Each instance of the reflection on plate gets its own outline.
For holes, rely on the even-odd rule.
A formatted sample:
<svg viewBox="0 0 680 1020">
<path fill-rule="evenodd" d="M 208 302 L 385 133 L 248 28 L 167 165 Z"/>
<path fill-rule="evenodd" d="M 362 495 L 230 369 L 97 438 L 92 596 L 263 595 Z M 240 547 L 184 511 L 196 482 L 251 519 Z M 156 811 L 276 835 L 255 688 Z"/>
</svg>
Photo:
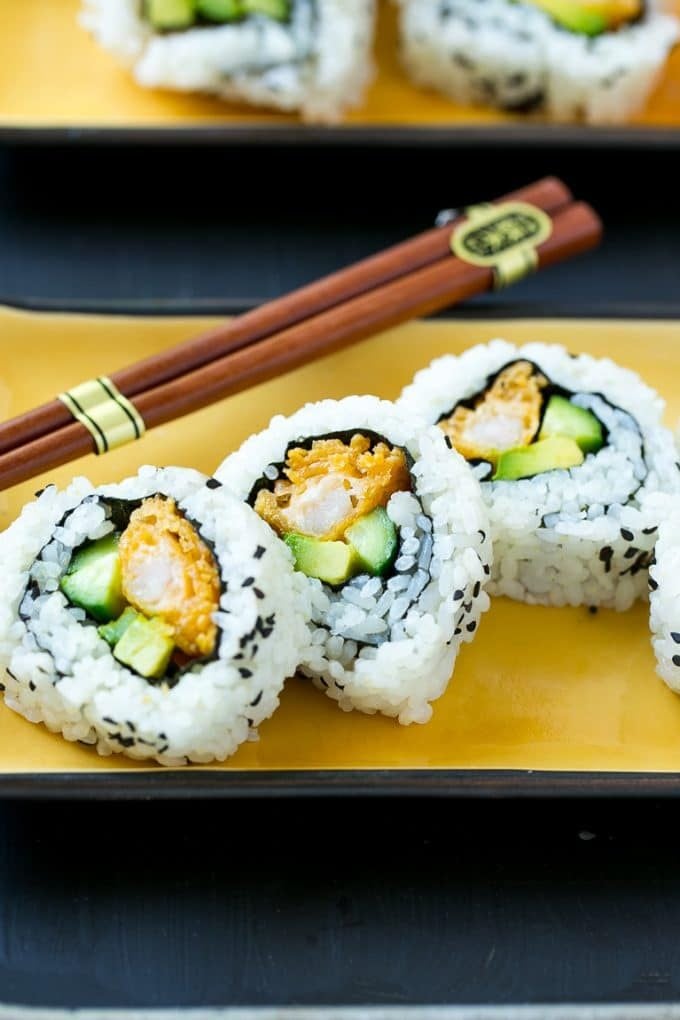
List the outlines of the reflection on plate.
<svg viewBox="0 0 680 1020">
<path fill-rule="evenodd" d="M 483 620 L 477 642 L 463 649 L 452 685 L 434 707 L 434 719 L 426 726 L 401 727 L 390 719 L 343 713 L 300 678 L 288 682 L 279 711 L 261 727 L 261 741 L 243 746 L 225 765 L 186 770 L 192 775 L 210 775 L 213 791 L 220 773 L 235 782 L 239 776 L 295 772 L 313 779 L 319 769 L 338 775 L 347 770 L 364 770 L 367 780 L 379 770 L 409 770 L 427 779 L 441 770 L 519 769 L 594 772 L 655 772 L 680 770 L 680 702 L 655 675 L 644 605 L 627 614 L 530 607 L 500 599 Z M 305 401 L 371 389 L 393 398 L 417 368 L 433 357 L 503 334 L 511 341 L 543 340 L 615 359 L 640 373 L 668 399 L 670 422 L 680 413 L 677 336 L 679 323 L 570 320 L 458 321 L 415 323 L 389 332 L 150 433 L 141 441 L 101 458 L 90 457 L 5 493 L 1 523 L 4 527 L 38 488 L 52 480 L 62 485 L 77 473 L 87 473 L 96 482 L 122 477 L 144 463 L 193 465 L 208 472 L 250 433 L 262 428 L 274 412 L 289 413 Z M 19 412 L 82 380 L 108 371 L 198 332 L 210 323 L 204 319 L 144 319 L 23 313 L 0 309 L 0 383 L 8 393 L 11 413 Z M 122 758 L 99 758 L 92 750 L 68 743 L 12 713 L 0 707 L 0 786 L 16 774 L 49 775 L 118 774 L 117 783 L 145 768 Z M 166 771 L 153 767 L 159 782 Z"/>
<path fill-rule="evenodd" d="M 478 108 L 457 106 L 440 96 L 414 88 L 402 73 L 397 56 L 396 18 L 391 4 L 384 0 L 377 36 L 379 73 L 362 107 L 347 116 L 340 128 L 291 130 L 300 124 L 296 117 L 226 104 L 205 97 L 148 91 L 136 85 L 129 74 L 95 44 L 75 22 L 80 0 L 27 0 L 3 8 L 3 31 L 0 37 L 0 132 L 51 132 L 71 129 L 79 139 L 90 130 L 123 132 L 183 134 L 186 128 L 225 140 L 234 137 L 281 137 L 292 140 L 365 137 L 367 141 L 403 135 L 413 140 L 444 135 L 450 140 L 470 137 L 503 137 L 510 132 L 513 139 L 637 139 L 642 131 L 642 141 L 661 131 L 669 142 L 680 125 L 680 49 L 672 56 L 664 77 L 643 115 L 633 120 L 629 126 L 610 128 L 547 125 L 539 120 Z"/>
</svg>

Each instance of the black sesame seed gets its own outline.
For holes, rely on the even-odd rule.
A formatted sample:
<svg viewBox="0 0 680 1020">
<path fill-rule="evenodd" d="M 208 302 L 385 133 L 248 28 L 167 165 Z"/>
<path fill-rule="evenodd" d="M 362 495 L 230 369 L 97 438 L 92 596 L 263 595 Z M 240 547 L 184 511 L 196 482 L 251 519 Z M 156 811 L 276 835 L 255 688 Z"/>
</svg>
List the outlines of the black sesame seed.
<svg viewBox="0 0 680 1020">
<path fill-rule="evenodd" d="M 345 685 L 341 684 L 337 681 L 334 681 L 335 686 L 338 690 L 343 691 L 344 691 L 345 687 Z"/>
<path fill-rule="evenodd" d="M 34 494 L 34 498 L 38 498 L 45 492 L 45 488 L 43 487 L 35 492 Z"/>
<path fill-rule="evenodd" d="M 591 615 L 595 615 L 598 611 L 598 607 L 592 605 L 588 607 L 588 611 Z"/>
<path fill-rule="evenodd" d="M 481 584 L 478 580 L 475 585 L 473 589 L 473 597 L 476 598 L 479 596 L 481 589 Z"/>
<path fill-rule="evenodd" d="M 454 632 L 454 636 L 457 636 L 461 634 L 461 628 L 459 627 L 457 627 Z"/>
<path fill-rule="evenodd" d="M 464 591 L 460 589 L 458 589 L 454 591 L 453 597 L 454 601 L 458 601 L 464 598 Z"/>
<path fill-rule="evenodd" d="M 157 754 L 161 754 L 165 753 L 168 749 L 169 748 L 169 744 L 165 743 L 162 747 L 159 748 Z M 163 738 L 166 739 L 168 738 Z"/>
<path fill-rule="evenodd" d="M 481 538 L 483 544 L 486 540 L 486 532 L 481 529 L 480 528 L 478 532 Z"/>
<path fill-rule="evenodd" d="M 626 551 L 624 554 L 624 559 L 630 559 L 634 557 L 639 551 L 635 547 L 631 546 Z"/>
<path fill-rule="evenodd" d="M 106 716 L 107 717 L 102 717 L 102 718 L 104 722 L 112 725 L 116 725 L 116 720 L 110 717 Z"/>
<path fill-rule="evenodd" d="M 211 476 L 206 483 L 206 487 L 210 489 L 217 489 L 221 487 L 222 483 L 217 479 Z"/>
<path fill-rule="evenodd" d="M 444 437 L 446 444 L 450 450 L 453 448 L 452 442 L 449 436 L 445 434 Z"/>
<path fill-rule="evenodd" d="M 265 598 L 265 593 L 260 589 L 254 586 L 253 591 L 256 597 L 257 598 L 261 600 Z"/>
<path fill-rule="evenodd" d="M 671 632 L 670 636 L 671 638 L 676 644 L 680 644 L 680 633 L 676 632 Z"/>
<path fill-rule="evenodd" d="M 255 550 L 254 555 L 254 559 L 258 560 L 262 558 L 266 551 L 265 547 L 258 545 Z"/>
<path fill-rule="evenodd" d="M 251 707 L 255 707 L 259 704 L 261 700 L 263 695 L 262 689 L 251 703 Z"/>
<path fill-rule="evenodd" d="M 680 655 L 673 655 L 672 660 L 673 664 L 677 667 L 680 666 Z"/>
<path fill-rule="evenodd" d="M 484 570 L 485 575 L 487 575 L 487 577 L 490 573 L 490 568 L 488 564 L 485 564 L 483 568 Z"/>
<path fill-rule="evenodd" d="M 642 533 L 645 535 L 650 535 L 654 533 L 658 530 L 658 526 L 652 526 L 654 527 L 645 528 Z"/>
<path fill-rule="evenodd" d="M 251 718 L 247 718 L 248 725 L 252 728 L 254 726 L 254 722 Z"/>
<path fill-rule="evenodd" d="M 5 684 L 1 683 L 0 684 L 0 692 L 4 692 L 6 688 L 5 689 Z"/>
<path fill-rule="evenodd" d="M 252 671 L 244 667 L 240 667 L 238 671 L 241 677 L 245 679 L 252 677 L 253 674 Z"/>
<path fill-rule="evenodd" d="M 251 586 L 255 583 L 255 578 L 251 576 L 245 579 L 242 583 L 242 588 L 246 588 Z"/>
<path fill-rule="evenodd" d="M 16 681 L 18 679 L 17 678 L 9 668 L 6 668 L 6 672 L 10 678 Z"/>
<path fill-rule="evenodd" d="M 469 613 L 471 610 L 473 604 L 471 600 L 470 602 L 464 603 L 462 608 L 465 613 Z"/>
<path fill-rule="evenodd" d="M 650 577 L 649 580 L 649 589 L 652 591 L 656 591 L 658 588 L 658 584 L 654 579 Z"/>
<path fill-rule="evenodd" d="M 466 628 L 468 632 L 473 633 L 476 628 L 477 624 L 476 621 L 470 621 L 472 622 L 468 623 Z"/>
<path fill-rule="evenodd" d="M 626 528 L 621 528 L 620 531 L 622 538 L 627 541 L 633 541 L 634 537 L 634 533 Z"/>
</svg>

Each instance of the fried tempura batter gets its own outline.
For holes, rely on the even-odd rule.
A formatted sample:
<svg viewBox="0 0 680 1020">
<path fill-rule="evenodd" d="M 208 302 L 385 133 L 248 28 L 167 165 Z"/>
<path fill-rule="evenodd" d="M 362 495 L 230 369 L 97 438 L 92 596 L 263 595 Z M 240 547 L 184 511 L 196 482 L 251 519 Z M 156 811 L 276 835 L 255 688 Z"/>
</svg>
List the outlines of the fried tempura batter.
<svg viewBox="0 0 680 1020">
<path fill-rule="evenodd" d="M 212 553 L 189 522 L 179 513 L 173 500 L 153 497 L 144 500 L 143 504 L 131 514 L 129 522 L 119 541 L 123 594 L 131 605 L 147 616 L 159 616 L 172 627 L 177 647 L 190 656 L 208 655 L 214 650 L 217 629 L 212 617 L 219 605 L 220 589 L 219 573 Z"/>
<path fill-rule="evenodd" d="M 296 448 L 289 452 L 284 471 L 286 478 L 277 480 L 273 492 L 260 490 L 254 506 L 262 518 L 281 535 L 293 532 L 331 541 L 341 539 L 348 527 L 361 517 L 386 504 L 393 492 L 411 489 L 409 470 L 403 450 L 390 448 L 386 443 L 378 442 L 371 451 L 369 438 L 355 433 L 349 445 L 337 438 L 315 440 L 310 449 Z"/>
<path fill-rule="evenodd" d="M 457 450 L 467 459 L 481 459 L 495 463 L 500 452 L 516 447 L 529 445 L 535 437 L 539 426 L 542 402 L 541 390 L 548 386 L 548 380 L 527 361 L 517 361 L 508 366 L 498 375 L 493 384 L 476 402 L 474 409 L 458 406 L 449 418 L 441 420 L 439 424 Z"/>
</svg>

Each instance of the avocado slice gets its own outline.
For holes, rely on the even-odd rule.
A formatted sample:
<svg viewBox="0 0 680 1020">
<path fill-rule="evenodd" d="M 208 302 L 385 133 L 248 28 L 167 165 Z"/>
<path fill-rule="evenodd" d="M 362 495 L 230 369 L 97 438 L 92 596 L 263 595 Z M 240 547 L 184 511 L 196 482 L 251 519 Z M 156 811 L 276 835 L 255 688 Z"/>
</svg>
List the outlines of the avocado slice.
<svg viewBox="0 0 680 1020">
<path fill-rule="evenodd" d="M 104 623 L 116 618 L 121 614 L 125 606 L 125 601 L 122 593 L 120 560 L 118 553 L 118 535 L 114 533 L 96 541 L 87 544 L 76 551 L 66 573 L 62 578 L 60 584 L 61 589 L 71 603 L 84 609 L 96 620 Z"/>
<path fill-rule="evenodd" d="M 174 649 L 173 629 L 158 618 L 148 619 L 136 612 L 135 617 L 126 628 L 114 647 L 113 652 L 114 657 L 124 664 L 129 666 L 144 677 L 157 679 L 163 676 L 166 671 Z"/>
<path fill-rule="evenodd" d="M 361 571 L 361 565 L 356 552 L 352 546 L 340 541 L 326 541 L 297 533 L 289 533 L 283 537 L 293 554 L 296 568 L 309 577 L 317 578 L 333 586 L 341 585 L 353 576 Z"/>
<path fill-rule="evenodd" d="M 98 633 L 110 646 L 115 646 L 130 625 L 139 614 L 132 607 L 128 606 L 118 618 L 98 627 Z"/>
<path fill-rule="evenodd" d="M 242 18 L 244 14 L 244 6 L 241 0 L 196 0 L 196 9 L 198 14 L 208 20 L 222 23 L 236 20 Z"/>
<path fill-rule="evenodd" d="M 602 448 L 604 441 L 602 425 L 597 417 L 590 411 L 574 404 L 564 397 L 554 396 L 549 399 L 544 415 L 539 435 L 539 440 L 560 436 L 573 439 L 579 446 L 584 453 L 596 452 Z"/>
<path fill-rule="evenodd" d="M 172 30 L 188 28 L 195 22 L 196 13 L 195 6 L 195 0 L 146 0 L 145 9 L 147 19 L 153 27 L 159 30 Z"/>
<path fill-rule="evenodd" d="M 245 14 L 260 14 L 276 20 L 284 21 L 288 19 L 290 15 L 290 4 L 289 0 L 240 0 Z"/>
<path fill-rule="evenodd" d="M 576 0 L 528 0 L 532 5 L 546 12 L 556 23 L 572 32 L 589 36 L 597 36 L 607 31 L 609 26 L 607 18 L 601 11 L 580 3 Z"/>
<path fill-rule="evenodd" d="M 566 437 L 551 437 L 525 447 L 518 447 L 504 452 L 500 455 L 495 473 L 492 480 L 515 480 L 529 477 L 552 470 L 569 468 L 580 465 L 584 459 L 583 451 L 574 440 Z"/>
<path fill-rule="evenodd" d="M 396 528 L 384 508 L 380 507 L 360 518 L 345 531 L 345 538 L 355 550 L 362 569 L 375 576 L 380 576 L 386 572 L 393 562 L 396 554 L 398 542 Z"/>
</svg>

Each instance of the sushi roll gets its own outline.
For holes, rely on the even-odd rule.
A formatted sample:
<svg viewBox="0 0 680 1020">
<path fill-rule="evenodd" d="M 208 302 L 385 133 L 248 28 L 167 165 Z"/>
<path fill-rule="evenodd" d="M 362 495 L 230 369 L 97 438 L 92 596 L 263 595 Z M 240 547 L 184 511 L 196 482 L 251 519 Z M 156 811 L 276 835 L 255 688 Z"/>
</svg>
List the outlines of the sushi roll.
<svg viewBox="0 0 680 1020">
<path fill-rule="evenodd" d="M 491 547 L 487 516 L 476 480 L 461 458 L 451 454 L 440 429 L 422 429 L 388 402 L 366 396 L 310 404 L 288 418 L 276 416 L 265 431 L 252 437 L 216 471 L 216 477 L 251 505 L 277 537 L 292 550 L 298 573 L 304 577 L 312 605 L 309 648 L 300 668 L 343 709 L 396 716 L 402 724 L 427 722 L 433 712 L 430 703 L 446 690 L 461 643 L 474 638 L 481 614 L 489 605 L 484 589 L 490 570 Z"/>
<path fill-rule="evenodd" d="M 441 357 L 417 374 L 398 402 L 405 413 L 420 416 L 425 424 L 436 423 L 455 450 L 463 454 L 480 483 L 490 515 L 494 547 L 494 567 L 489 592 L 536 604 L 602 606 L 624 611 L 645 594 L 658 521 L 644 506 L 651 493 L 680 491 L 680 475 L 672 432 L 662 426 L 662 399 L 633 373 L 609 361 L 584 355 L 572 356 L 562 346 L 531 343 L 519 348 L 501 339 L 454 356 Z"/>
<path fill-rule="evenodd" d="M 643 108 L 680 34 L 680 21 L 663 12 L 657 0 L 445 0 L 398 0 L 401 5 L 401 43 L 404 66 L 417 84 L 439 90 L 459 102 L 494 106 L 509 111 L 541 110 L 555 120 L 580 120 L 593 123 L 622 122 Z"/>
<path fill-rule="evenodd" d="M 650 499 L 650 511 L 660 520 L 655 552 L 655 558 L 650 568 L 649 586 L 650 590 L 650 623 L 653 647 L 657 664 L 657 672 L 671 689 L 680 694 L 680 500 L 676 498 L 656 497 Z"/>
<path fill-rule="evenodd" d="M 138 83 L 146 87 L 213 94 L 227 100 L 243 101 L 286 111 L 299 111 L 307 120 L 336 121 L 345 109 L 358 103 L 372 74 L 371 53 L 376 0 L 85 0 L 81 22 L 105 48 L 132 70 Z"/>
<path fill-rule="evenodd" d="M 256 737 L 256 727 L 276 709 L 283 681 L 294 672 L 307 640 L 305 593 L 293 570 L 290 555 L 254 513 L 215 482 L 191 470 L 143 468 L 133 479 L 97 488 L 81 477 L 62 492 L 48 486 L 0 538 L 0 667 L 5 704 L 22 715 L 106 755 L 116 752 L 169 765 L 226 759 L 244 740 Z"/>
</svg>

